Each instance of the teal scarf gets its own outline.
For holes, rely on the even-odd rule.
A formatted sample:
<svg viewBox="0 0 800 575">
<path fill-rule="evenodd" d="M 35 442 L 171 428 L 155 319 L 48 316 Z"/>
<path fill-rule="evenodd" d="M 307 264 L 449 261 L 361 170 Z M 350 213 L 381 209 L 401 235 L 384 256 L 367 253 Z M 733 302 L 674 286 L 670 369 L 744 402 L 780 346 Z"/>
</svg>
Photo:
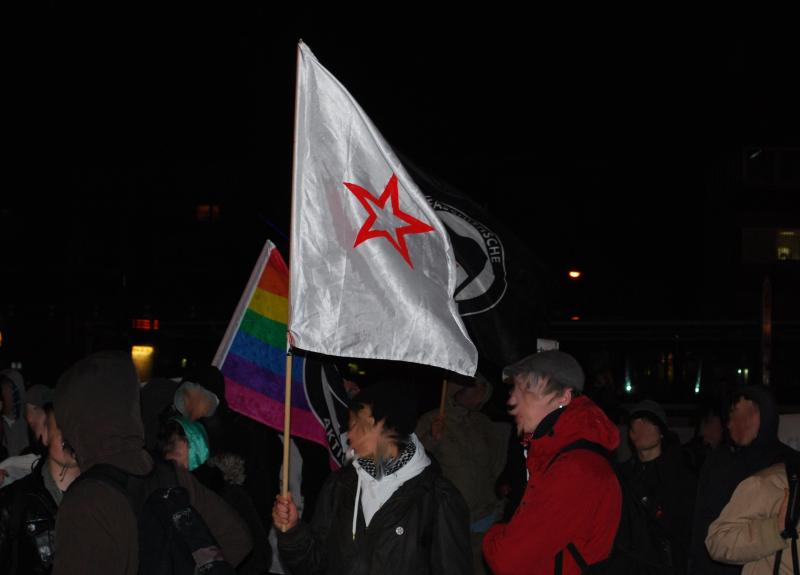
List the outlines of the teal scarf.
<svg viewBox="0 0 800 575">
<path fill-rule="evenodd" d="M 209 456 L 208 438 L 205 428 L 199 423 L 190 421 L 182 417 L 176 417 L 171 419 L 180 424 L 184 431 L 188 445 L 188 462 L 190 471 L 194 470 L 208 460 Z"/>
</svg>

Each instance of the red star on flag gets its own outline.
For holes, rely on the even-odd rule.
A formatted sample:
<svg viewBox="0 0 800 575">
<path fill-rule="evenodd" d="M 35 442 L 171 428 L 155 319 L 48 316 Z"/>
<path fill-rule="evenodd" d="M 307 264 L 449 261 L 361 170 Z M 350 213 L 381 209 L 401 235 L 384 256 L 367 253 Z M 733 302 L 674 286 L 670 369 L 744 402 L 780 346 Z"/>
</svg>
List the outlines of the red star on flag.
<svg viewBox="0 0 800 575">
<path fill-rule="evenodd" d="M 393 173 L 381 196 L 377 199 L 366 189 L 355 184 L 345 182 L 344 184 L 357 198 L 367 211 L 369 215 L 360 230 L 354 244 L 354 248 L 369 239 L 381 237 L 386 238 L 413 270 L 414 266 L 409 255 L 405 239 L 405 235 L 431 232 L 435 229 L 427 224 L 402 211 L 399 205 L 397 176 Z M 383 213 L 389 215 L 385 211 L 387 202 L 391 197 L 391 215 L 409 224 L 395 228 L 390 231 L 382 229 L 372 229 L 378 218 L 373 206 L 377 206 Z"/>
</svg>

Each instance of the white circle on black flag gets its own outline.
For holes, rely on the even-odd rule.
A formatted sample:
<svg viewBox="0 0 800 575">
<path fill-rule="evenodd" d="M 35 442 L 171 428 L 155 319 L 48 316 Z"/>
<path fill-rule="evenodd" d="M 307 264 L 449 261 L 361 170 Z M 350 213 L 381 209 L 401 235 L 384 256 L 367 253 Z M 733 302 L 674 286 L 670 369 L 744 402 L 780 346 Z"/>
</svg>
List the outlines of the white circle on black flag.
<svg viewBox="0 0 800 575">
<path fill-rule="evenodd" d="M 500 303 L 507 289 L 505 262 L 505 253 L 499 236 L 486 226 L 453 206 L 429 197 L 429 201 L 447 230 L 455 255 L 458 266 L 457 275 L 457 285 L 454 297 L 461 316 L 475 315 L 488 311 Z"/>
</svg>

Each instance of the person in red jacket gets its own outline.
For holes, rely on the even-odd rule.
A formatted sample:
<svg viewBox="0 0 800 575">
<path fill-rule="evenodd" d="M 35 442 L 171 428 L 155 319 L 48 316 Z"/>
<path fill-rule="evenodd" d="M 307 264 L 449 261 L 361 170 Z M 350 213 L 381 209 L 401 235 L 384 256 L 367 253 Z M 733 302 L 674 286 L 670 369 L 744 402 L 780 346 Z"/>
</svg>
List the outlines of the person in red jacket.
<svg viewBox="0 0 800 575">
<path fill-rule="evenodd" d="M 564 575 L 578 574 L 582 571 L 567 548 L 571 543 L 589 565 L 601 561 L 610 554 L 620 518 L 622 501 L 619 483 L 608 459 L 598 452 L 588 449 L 563 449 L 582 439 L 597 444 L 610 452 L 619 445 L 618 429 L 589 398 L 582 395 L 585 375 L 578 362 L 569 354 L 559 351 L 546 351 L 531 355 L 504 369 L 503 378 L 512 386 L 508 405 L 526 449 L 528 481 L 521 503 L 508 523 L 495 525 L 486 533 L 483 544 L 484 557 L 495 575 L 556 574 L 557 555 Z"/>
</svg>

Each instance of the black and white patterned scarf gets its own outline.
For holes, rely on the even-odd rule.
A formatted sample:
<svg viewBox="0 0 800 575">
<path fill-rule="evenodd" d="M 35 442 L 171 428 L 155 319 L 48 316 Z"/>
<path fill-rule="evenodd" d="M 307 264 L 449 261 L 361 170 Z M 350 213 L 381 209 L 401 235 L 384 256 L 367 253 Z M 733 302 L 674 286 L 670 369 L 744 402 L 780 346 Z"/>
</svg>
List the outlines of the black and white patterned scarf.
<svg viewBox="0 0 800 575">
<path fill-rule="evenodd" d="M 409 441 L 396 458 L 385 461 L 382 465 L 382 472 L 379 476 L 378 470 L 378 466 L 374 460 L 365 458 L 358 458 L 358 462 L 361 468 L 374 478 L 379 479 L 384 476 L 392 474 L 396 472 L 412 459 L 416 452 L 416 447 L 413 441 Z"/>
</svg>

